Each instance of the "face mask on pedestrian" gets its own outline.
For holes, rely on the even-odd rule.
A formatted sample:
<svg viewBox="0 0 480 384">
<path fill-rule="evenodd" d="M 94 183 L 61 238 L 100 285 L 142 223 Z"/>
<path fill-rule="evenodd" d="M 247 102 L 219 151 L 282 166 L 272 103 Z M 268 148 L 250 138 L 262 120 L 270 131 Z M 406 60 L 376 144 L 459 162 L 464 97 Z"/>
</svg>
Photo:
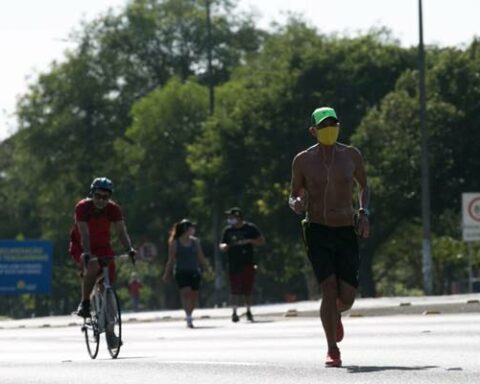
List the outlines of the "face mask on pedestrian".
<svg viewBox="0 0 480 384">
<path fill-rule="evenodd" d="M 228 218 L 227 221 L 228 224 L 231 225 L 236 225 L 238 223 L 238 219 L 236 218 Z"/>
<path fill-rule="evenodd" d="M 318 142 L 324 145 L 331 145 L 335 144 L 338 138 L 339 134 L 339 127 L 338 125 L 336 126 L 330 126 L 318 129 L 317 130 L 317 138 Z"/>
</svg>

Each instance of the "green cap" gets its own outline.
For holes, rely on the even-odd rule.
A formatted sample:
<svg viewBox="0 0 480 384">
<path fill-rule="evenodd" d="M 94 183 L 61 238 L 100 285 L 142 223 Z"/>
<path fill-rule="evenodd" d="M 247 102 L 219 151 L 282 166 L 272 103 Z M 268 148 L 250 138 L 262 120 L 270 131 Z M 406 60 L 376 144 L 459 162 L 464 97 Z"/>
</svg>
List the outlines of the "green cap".
<svg viewBox="0 0 480 384">
<path fill-rule="evenodd" d="M 334 118 L 338 120 L 336 113 L 334 109 L 330 107 L 322 107 L 314 110 L 311 117 L 313 126 L 314 125 L 318 125 L 324 120 L 329 117 Z"/>
</svg>

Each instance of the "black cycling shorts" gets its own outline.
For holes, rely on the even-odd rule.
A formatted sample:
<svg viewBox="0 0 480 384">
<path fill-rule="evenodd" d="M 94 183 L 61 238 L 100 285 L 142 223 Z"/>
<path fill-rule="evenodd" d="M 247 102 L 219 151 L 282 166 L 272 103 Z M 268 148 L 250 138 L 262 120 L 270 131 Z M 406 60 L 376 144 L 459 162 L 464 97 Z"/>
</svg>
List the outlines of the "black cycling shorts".
<svg viewBox="0 0 480 384">
<path fill-rule="evenodd" d="M 335 275 L 338 279 L 342 280 L 356 288 L 358 287 L 359 255 L 357 236 L 353 226 L 332 227 L 310 222 L 302 221 L 304 239 L 307 250 L 308 257 L 311 263 L 318 282 L 322 282 L 331 275 Z"/>
<path fill-rule="evenodd" d="M 181 289 L 184 288 L 189 287 L 193 290 L 199 290 L 200 288 L 201 275 L 199 271 L 176 271 L 175 274 L 175 279 L 179 288 Z"/>
</svg>

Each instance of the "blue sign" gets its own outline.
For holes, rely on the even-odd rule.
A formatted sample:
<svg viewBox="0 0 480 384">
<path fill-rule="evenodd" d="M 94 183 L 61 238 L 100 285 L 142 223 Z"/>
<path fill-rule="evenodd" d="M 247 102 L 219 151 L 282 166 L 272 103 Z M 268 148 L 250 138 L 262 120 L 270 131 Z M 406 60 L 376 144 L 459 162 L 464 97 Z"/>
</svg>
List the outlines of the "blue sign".
<svg viewBox="0 0 480 384">
<path fill-rule="evenodd" d="M 51 291 L 53 246 L 51 241 L 4 241 L 0 240 L 0 295 L 13 295 L 27 293 L 36 293 L 49 294 Z"/>
</svg>

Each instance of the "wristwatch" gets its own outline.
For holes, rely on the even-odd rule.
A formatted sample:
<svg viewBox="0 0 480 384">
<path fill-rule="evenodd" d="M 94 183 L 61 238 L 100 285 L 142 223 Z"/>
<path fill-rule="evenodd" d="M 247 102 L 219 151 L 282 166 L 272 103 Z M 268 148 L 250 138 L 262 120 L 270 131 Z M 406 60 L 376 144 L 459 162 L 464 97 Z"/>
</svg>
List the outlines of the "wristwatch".
<svg viewBox="0 0 480 384">
<path fill-rule="evenodd" d="M 358 211 L 359 214 L 364 214 L 365 216 L 369 217 L 370 213 L 368 209 L 366 208 L 360 208 Z"/>
</svg>

